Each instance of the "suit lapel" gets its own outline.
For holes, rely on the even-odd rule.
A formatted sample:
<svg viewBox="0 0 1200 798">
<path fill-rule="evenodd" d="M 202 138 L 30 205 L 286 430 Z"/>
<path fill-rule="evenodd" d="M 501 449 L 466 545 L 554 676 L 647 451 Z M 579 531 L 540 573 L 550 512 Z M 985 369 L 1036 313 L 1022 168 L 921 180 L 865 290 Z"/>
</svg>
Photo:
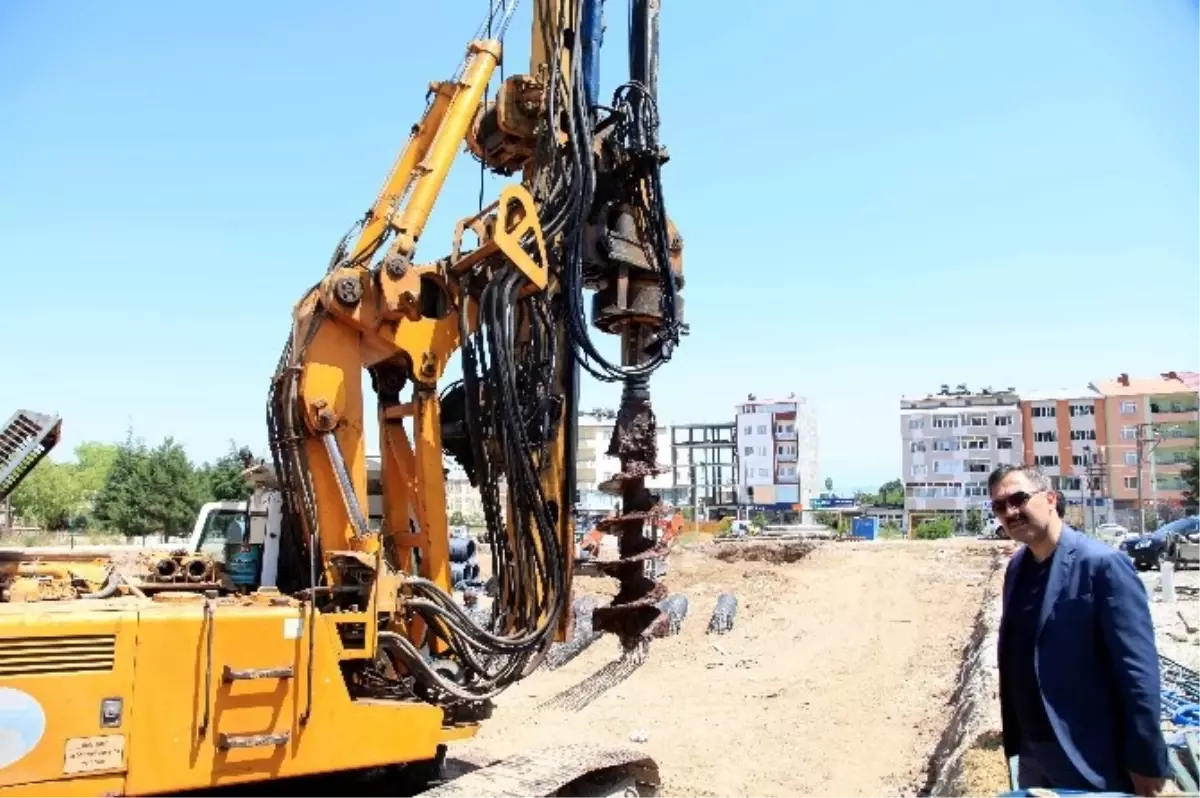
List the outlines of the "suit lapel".
<svg viewBox="0 0 1200 798">
<path fill-rule="evenodd" d="M 1010 603 L 1012 593 L 1015 587 L 1016 580 L 1016 576 L 1019 572 L 1023 558 L 1028 555 L 1028 547 L 1022 546 L 1014 556 L 1013 560 L 1009 566 L 1009 573 L 1004 585 L 1003 604 L 1003 609 L 1007 609 Z"/>
<path fill-rule="evenodd" d="M 1077 541 L 1075 532 L 1069 526 L 1064 525 L 1048 578 L 1038 621 L 1037 632 L 1039 636 L 1052 608 L 1067 584 L 1071 565 L 1075 555 Z"/>
</svg>

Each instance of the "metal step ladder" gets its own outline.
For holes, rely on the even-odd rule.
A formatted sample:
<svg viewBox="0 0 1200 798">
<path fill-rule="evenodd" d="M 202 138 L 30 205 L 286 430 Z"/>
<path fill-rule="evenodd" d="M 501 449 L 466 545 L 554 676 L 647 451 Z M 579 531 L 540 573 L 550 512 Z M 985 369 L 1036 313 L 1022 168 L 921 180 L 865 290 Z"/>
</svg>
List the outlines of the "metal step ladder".
<svg viewBox="0 0 1200 798">
<path fill-rule="evenodd" d="M 0 501 L 6 499 L 41 460 L 59 441 L 61 430 L 61 418 L 56 415 L 47 415 L 28 410 L 18 410 L 0 430 Z"/>
</svg>

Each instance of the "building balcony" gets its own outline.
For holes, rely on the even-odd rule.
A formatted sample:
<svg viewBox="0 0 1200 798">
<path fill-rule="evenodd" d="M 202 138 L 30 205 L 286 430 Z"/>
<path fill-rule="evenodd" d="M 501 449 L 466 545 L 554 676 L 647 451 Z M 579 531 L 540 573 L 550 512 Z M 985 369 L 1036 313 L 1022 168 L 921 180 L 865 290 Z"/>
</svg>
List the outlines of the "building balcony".
<svg viewBox="0 0 1200 798">
<path fill-rule="evenodd" d="M 773 438 L 778 441 L 796 441 L 798 437 L 797 431 L 793 430 L 789 432 L 784 432 L 776 431 Z"/>
</svg>

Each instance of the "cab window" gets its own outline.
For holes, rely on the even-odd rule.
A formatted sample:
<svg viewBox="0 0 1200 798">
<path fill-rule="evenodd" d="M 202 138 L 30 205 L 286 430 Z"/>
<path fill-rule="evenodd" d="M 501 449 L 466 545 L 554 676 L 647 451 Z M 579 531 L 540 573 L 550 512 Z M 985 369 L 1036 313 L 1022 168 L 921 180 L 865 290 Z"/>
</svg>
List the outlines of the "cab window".
<svg viewBox="0 0 1200 798">
<path fill-rule="evenodd" d="M 246 512 L 237 510 L 216 510 L 208 515 L 203 526 L 199 543 L 199 552 L 213 557 L 218 562 L 225 562 L 225 545 L 230 544 L 242 544 L 245 540 L 247 524 Z"/>
</svg>

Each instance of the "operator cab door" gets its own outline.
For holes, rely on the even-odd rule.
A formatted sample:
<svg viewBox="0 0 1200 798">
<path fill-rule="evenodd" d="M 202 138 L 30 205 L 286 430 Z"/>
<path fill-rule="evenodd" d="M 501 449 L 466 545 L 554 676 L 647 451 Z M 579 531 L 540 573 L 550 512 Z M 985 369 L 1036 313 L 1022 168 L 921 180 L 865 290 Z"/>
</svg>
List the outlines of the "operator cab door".
<svg viewBox="0 0 1200 798">
<path fill-rule="evenodd" d="M 249 527 L 249 519 L 246 504 L 239 502 L 215 502 L 204 505 L 193 532 L 190 548 L 193 552 L 207 555 L 223 565 L 226 565 L 226 545 L 244 545 Z"/>
</svg>

